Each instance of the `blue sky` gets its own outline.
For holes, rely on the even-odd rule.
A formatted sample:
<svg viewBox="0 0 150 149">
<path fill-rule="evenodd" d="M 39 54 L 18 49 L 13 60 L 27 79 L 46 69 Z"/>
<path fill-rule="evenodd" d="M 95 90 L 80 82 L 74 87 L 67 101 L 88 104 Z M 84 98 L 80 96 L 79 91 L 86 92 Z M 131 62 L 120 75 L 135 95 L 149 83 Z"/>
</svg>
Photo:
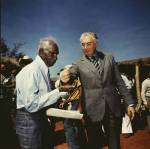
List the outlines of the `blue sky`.
<svg viewBox="0 0 150 149">
<path fill-rule="evenodd" d="M 1 36 L 6 40 L 10 47 L 15 43 L 21 42 L 25 42 L 25 44 L 22 48 L 21 51 L 33 58 L 34 58 L 37 53 L 37 45 L 40 39 L 44 37 L 50 36 L 54 36 L 57 40 L 59 44 L 60 49 L 60 53 L 58 57 L 58 61 L 52 69 L 52 75 L 56 75 L 60 68 L 66 65 L 71 63 L 75 60 L 82 55 L 82 51 L 80 47 L 79 39 L 82 32 L 88 31 L 92 31 L 97 33 L 99 37 L 99 50 L 112 53 L 117 61 L 146 57 L 150 56 L 150 0 L 1 0 Z"/>
</svg>

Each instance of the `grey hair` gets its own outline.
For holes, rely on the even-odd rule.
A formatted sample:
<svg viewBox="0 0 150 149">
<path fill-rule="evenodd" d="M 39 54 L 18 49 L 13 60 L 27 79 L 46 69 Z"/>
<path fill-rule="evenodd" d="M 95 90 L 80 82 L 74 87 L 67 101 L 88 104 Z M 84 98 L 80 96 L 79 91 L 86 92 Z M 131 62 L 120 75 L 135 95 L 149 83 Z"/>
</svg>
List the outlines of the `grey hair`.
<svg viewBox="0 0 150 149">
<path fill-rule="evenodd" d="M 98 43 L 98 35 L 97 37 L 96 33 L 92 32 L 85 32 L 83 33 L 82 33 L 80 38 L 80 42 L 82 42 L 83 38 L 85 38 L 87 36 L 91 37 L 95 43 Z"/>
<path fill-rule="evenodd" d="M 40 49 L 47 50 L 52 47 L 50 46 L 52 46 L 58 51 L 59 50 L 57 42 L 55 38 L 51 37 L 46 37 L 41 39 L 40 39 L 38 47 L 38 51 L 40 51 Z"/>
</svg>

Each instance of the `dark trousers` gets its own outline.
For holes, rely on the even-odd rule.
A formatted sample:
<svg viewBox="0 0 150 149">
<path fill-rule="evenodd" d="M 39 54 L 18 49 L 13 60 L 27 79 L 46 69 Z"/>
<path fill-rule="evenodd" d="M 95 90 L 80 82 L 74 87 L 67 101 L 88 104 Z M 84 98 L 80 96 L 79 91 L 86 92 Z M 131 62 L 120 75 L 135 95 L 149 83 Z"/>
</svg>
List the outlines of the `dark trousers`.
<svg viewBox="0 0 150 149">
<path fill-rule="evenodd" d="M 84 149 L 86 142 L 85 131 L 83 126 L 81 120 L 67 119 L 64 120 L 64 125 L 66 140 L 69 149 Z M 71 110 L 77 110 L 79 102 L 77 99 L 76 101 L 74 101 L 72 102 L 72 106 Z"/>
<path fill-rule="evenodd" d="M 1 118 L 0 127 L 0 139 L 1 137 L 0 144 L 0 148 L 3 149 L 17 149 L 17 143 L 15 131 L 13 127 L 13 122 L 11 116 L 10 109 L 11 111 L 10 104 L 10 103 L 7 98 L 0 98 L 0 120 Z"/>
<path fill-rule="evenodd" d="M 102 121 L 98 122 L 92 122 L 88 121 L 86 122 L 86 126 L 88 141 L 88 145 L 87 149 L 102 149 L 104 142 L 108 144 L 109 149 L 120 149 L 120 136 L 121 122 L 121 118 L 116 118 L 109 108 L 107 104 L 106 107 L 106 109 L 104 117 Z M 102 128 L 103 125 L 103 130 Z"/>
<path fill-rule="evenodd" d="M 51 149 L 53 148 L 53 144 L 51 143 L 55 142 L 52 140 L 53 131 L 51 129 L 47 120 L 47 116 L 46 118 L 45 113 L 41 112 L 34 113 L 30 113 L 24 110 L 17 110 L 16 117 L 16 132 L 19 144 L 21 149 Z"/>
<path fill-rule="evenodd" d="M 73 120 L 69 119 L 71 120 L 66 120 L 64 124 L 65 128 L 65 131 L 66 141 L 68 145 L 68 149 L 85 149 L 86 140 L 84 128 L 83 127 L 80 120 Z"/>
</svg>

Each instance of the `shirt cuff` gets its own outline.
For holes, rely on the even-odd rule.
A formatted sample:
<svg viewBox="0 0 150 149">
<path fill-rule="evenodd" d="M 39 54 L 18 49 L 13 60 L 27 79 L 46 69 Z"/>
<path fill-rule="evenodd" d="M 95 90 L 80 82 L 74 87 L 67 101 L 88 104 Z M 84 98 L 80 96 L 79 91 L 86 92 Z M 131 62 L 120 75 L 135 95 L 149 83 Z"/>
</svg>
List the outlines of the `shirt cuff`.
<svg viewBox="0 0 150 149">
<path fill-rule="evenodd" d="M 130 104 L 129 107 L 133 107 L 134 105 L 135 104 Z"/>
</svg>

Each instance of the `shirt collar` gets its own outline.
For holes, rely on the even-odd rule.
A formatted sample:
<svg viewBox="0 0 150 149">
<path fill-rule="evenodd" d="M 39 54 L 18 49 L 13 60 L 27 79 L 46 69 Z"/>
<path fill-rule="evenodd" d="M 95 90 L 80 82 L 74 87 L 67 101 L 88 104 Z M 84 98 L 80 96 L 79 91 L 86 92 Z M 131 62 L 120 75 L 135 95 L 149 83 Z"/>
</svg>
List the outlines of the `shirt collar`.
<svg viewBox="0 0 150 149">
<path fill-rule="evenodd" d="M 47 74 L 49 69 L 48 67 L 39 55 L 37 55 L 35 59 L 36 64 L 37 63 L 41 70 L 45 72 L 45 74 Z"/>
<path fill-rule="evenodd" d="M 98 52 L 96 50 L 93 55 L 90 57 L 88 57 L 86 56 L 87 59 L 93 59 L 97 60 L 98 58 Z"/>
</svg>

